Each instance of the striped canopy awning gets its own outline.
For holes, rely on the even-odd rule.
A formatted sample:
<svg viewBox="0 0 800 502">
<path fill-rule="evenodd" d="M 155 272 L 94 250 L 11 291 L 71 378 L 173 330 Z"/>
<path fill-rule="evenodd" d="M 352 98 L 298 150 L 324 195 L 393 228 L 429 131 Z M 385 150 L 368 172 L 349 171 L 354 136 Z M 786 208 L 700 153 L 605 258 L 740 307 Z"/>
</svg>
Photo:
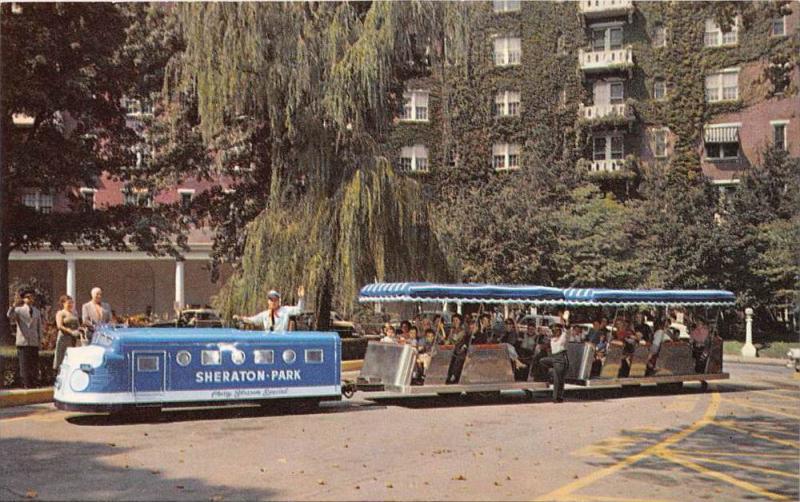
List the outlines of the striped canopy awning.
<svg viewBox="0 0 800 502">
<path fill-rule="evenodd" d="M 688 306 L 692 305 L 707 306 L 722 306 L 735 304 L 735 296 L 732 292 L 720 290 L 625 290 L 618 289 L 570 288 L 564 290 L 564 299 L 566 304 L 577 305 L 615 306 L 640 305 L 663 306 Z"/>
<path fill-rule="evenodd" d="M 722 127 L 706 126 L 704 133 L 704 139 L 705 143 L 739 143 L 739 126 L 726 126 Z"/>
<path fill-rule="evenodd" d="M 363 287 L 360 292 L 359 302 L 478 302 L 501 303 L 554 304 L 563 304 L 563 294 L 561 289 L 557 288 L 529 285 L 506 285 L 460 284 L 408 283 L 375 283 Z"/>
</svg>

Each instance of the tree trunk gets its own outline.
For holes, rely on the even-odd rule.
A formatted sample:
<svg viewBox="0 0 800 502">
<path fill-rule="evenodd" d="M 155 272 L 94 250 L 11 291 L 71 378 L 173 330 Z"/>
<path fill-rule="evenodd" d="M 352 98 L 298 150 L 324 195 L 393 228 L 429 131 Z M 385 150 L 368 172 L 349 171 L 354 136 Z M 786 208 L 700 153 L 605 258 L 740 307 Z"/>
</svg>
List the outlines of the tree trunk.
<svg viewBox="0 0 800 502">
<path fill-rule="evenodd" d="M 332 305 L 333 287 L 330 271 L 326 271 L 323 285 L 320 289 L 316 304 L 316 316 L 317 322 L 316 329 L 320 331 L 326 331 L 331 329 L 331 319 L 330 313 Z"/>
<path fill-rule="evenodd" d="M 10 244 L 11 236 L 9 228 L 10 221 L 9 214 L 11 207 L 11 202 L 9 198 L 9 184 L 10 162 L 12 143 L 9 137 L 12 133 L 13 123 L 8 113 L 2 109 L 2 130 L 0 134 L 2 136 L 3 158 L 0 170 L 0 344 L 7 344 L 10 338 L 10 328 L 6 313 L 10 305 L 9 290 L 10 281 L 9 270 Z"/>
</svg>

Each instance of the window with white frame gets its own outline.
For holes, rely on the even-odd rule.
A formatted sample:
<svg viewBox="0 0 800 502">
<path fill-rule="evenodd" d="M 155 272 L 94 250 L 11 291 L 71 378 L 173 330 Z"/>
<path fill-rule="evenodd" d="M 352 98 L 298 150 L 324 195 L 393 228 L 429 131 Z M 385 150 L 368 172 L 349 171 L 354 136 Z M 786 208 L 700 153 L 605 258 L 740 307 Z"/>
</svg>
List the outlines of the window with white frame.
<svg viewBox="0 0 800 502">
<path fill-rule="evenodd" d="M 624 82 L 620 80 L 599 80 L 593 83 L 593 104 L 597 106 L 599 105 L 618 104 L 624 102 Z"/>
<path fill-rule="evenodd" d="M 667 129 L 663 128 L 658 129 L 653 129 L 653 151 L 656 158 L 667 158 Z"/>
<path fill-rule="evenodd" d="M 653 46 L 658 48 L 666 46 L 666 38 L 667 40 L 666 28 L 661 24 L 655 24 L 653 31 L 652 42 Z"/>
<path fill-rule="evenodd" d="M 123 188 L 122 190 L 124 202 L 127 205 L 131 205 L 150 208 L 153 207 L 153 197 L 151 192 L 146 188 Z"/>
<path fill-rule="evenodd" d="M 623 137 L 619 135 L 611 135 L 609 136 L 595 136 L 593 139 L 593 160 L 597 161 L 604 160 L 621 160 L 624 156 L 624 144 Z"/>
<path fill-rule="evenodd" d="M 666 98 L 667 90 L 665 81 L 661 79 L 655 79 L 653 86 L 653 98 L 656 100 L 662 100 Z"/>
<path fill-rule="evenodd" d="M 721 72 L 706 76 L 705 86 L 706 102 L 730 101 L 739 99 L 738 88 L 738 83 L 739 69 L 725 70 Z"/>
<path fill-rule="evenodd" d="M 494 116 L 519 116 L 520 112 L 520 93 L 512 91 L 502 91 L 495 94 L 494 107 Z"/>
<path fill-rule="evenodd" d="M 788 150 L 787 137 L 787 133 L 789 121 L 771 121 L 770 123 L 772 127 L 773 135 L 773 144 L 774 148 L 785 151 Z"/>
<path fill-rule="evenodd" d="M 780 16 L 782 17 L 773 18 L 771 22 L 771 33 L 770 31 L 771 36 L 786 36 L 786 16 Z"/>
<path fill-rule="evenodd" d="M 498 143 L 493 145 L 492 152 L 492 165 L 495 170 L 510 170 L 519 169 L 520 165 L 520 154 L 521 148 L 519 144 Z"/>
<path fill-rule="evenodd" d="M 591 47 L 593 52 L 614 50 L 621 49 L 623 45 L 623 30 L 622 26 L 609 26 L 611 27 L 594 28 L 592 31 L 592 42 Z"/>
<path fill-rule="evenodd" d="M 28 207 L 32 208 L 44 214 L 49 214 L 52 210 L 54 201 L 54 197 L 52 194 L 43 192 L 40 190 L 35 190 L 35 191 L 23 194 L 23 204 Z"/>
<path fill-rule="evenodd" d="M 427 172 L 429 169 L 428 150 L 426 146 L 422 145 L 416 145 L 412 146 L 404 147 L 401 149 L 400 160 L 400 166 L 402 171 L 409 172 Z"/>
<path fill-rule="evenodd" d="M 495 13 L 514 12 L 520 11 L 521 7 L 521 3 L 520 0 L 493 0 L 493 8 Z"/>
<path fill-rule="evenodd" d="M 494 60 L 496 66 L 518 65 L 521 61 L 521 39 L 518 37 L 499 37 L 494 39 Z"/>
<path fill-rule="evenodd" d="M 428 114 L 429 91 L 425 90 L 416 90 L 404 93 L 404 105 L 403 112 L 401 116 L 401 120 L 408 121 L 429 121 Z"/>
<path fill-rule="evenodd" d="M 82 187 L 79 191 L 82 198 L 84 207 L 91 210 L 95 209 L 95 196 L 97 189 L 86 187 Z"/>
<path fill-rule="evenodd" d="M 730 46 L 737 45 L 738 41 L 738 30 L 739 20 L 738 17 L 734 19 L 729 31 L 723 32 L 714 19 L 707 19 L 705 23 L 704 44 L 705 47 L 711 47 Z"/>
<path fill-rule="evenodd" d="M 179 189 L 178 191 L 180 198 L 181 208 L 185 210 L 190 208 L 193 197 L 194 197 L 195 191 L 194 189 Z"/>
<path fill-rule="evenodd" d="M 728 142 L 728 143 L 705 143 L 706 159 L 711 160 L 734 160 L 738 159 L 739 153 L 739 143 Z"/>
</svg>

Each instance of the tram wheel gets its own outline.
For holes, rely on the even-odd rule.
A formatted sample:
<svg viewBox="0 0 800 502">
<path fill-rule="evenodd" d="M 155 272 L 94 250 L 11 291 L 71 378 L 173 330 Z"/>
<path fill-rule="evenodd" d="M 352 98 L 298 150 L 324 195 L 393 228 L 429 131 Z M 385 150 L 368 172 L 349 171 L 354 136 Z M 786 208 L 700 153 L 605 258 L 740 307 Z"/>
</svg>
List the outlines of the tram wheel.
<svg viewBox="0 0 800 502">
<path fill-rule="evenodd" d="M 704 392 L 708 391 L 709 385 L 707 381 L 701 381 L 700 386 L 701 384 L 701 390 Z"/>
</svg>

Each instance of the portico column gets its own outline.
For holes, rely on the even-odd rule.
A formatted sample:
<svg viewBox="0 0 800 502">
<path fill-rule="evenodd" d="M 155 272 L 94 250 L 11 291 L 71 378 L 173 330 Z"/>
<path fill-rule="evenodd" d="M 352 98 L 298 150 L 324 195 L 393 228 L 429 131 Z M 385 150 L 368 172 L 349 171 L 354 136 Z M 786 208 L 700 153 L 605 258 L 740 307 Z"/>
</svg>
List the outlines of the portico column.
<svg viewBox="0 0 800 502">
<path fill-rule="evenodd" d="M 175 270 L 175 305 L 176 309 L 182 309 L 185 305 L 185 288 L 184 284 L 185 276 L 185 261 L 181 260 L 177 260 Z"/>
<path fill-rule="evenodd" d="M 745 309 L 746 320 L 746 340 L 744 345 L 741 350 L 742 356 L 749 357 L 756 357 L 756 349 L 752 342 L 752 321 L 753 309 L 749 307 Z"/>
<path fill-rule="evenodd" d="M 70 296 L 74 299 L 76 299 L 76 260 L 73 258 L 67 258 L 66 283 L 66 294 Z"/>
</svg>

